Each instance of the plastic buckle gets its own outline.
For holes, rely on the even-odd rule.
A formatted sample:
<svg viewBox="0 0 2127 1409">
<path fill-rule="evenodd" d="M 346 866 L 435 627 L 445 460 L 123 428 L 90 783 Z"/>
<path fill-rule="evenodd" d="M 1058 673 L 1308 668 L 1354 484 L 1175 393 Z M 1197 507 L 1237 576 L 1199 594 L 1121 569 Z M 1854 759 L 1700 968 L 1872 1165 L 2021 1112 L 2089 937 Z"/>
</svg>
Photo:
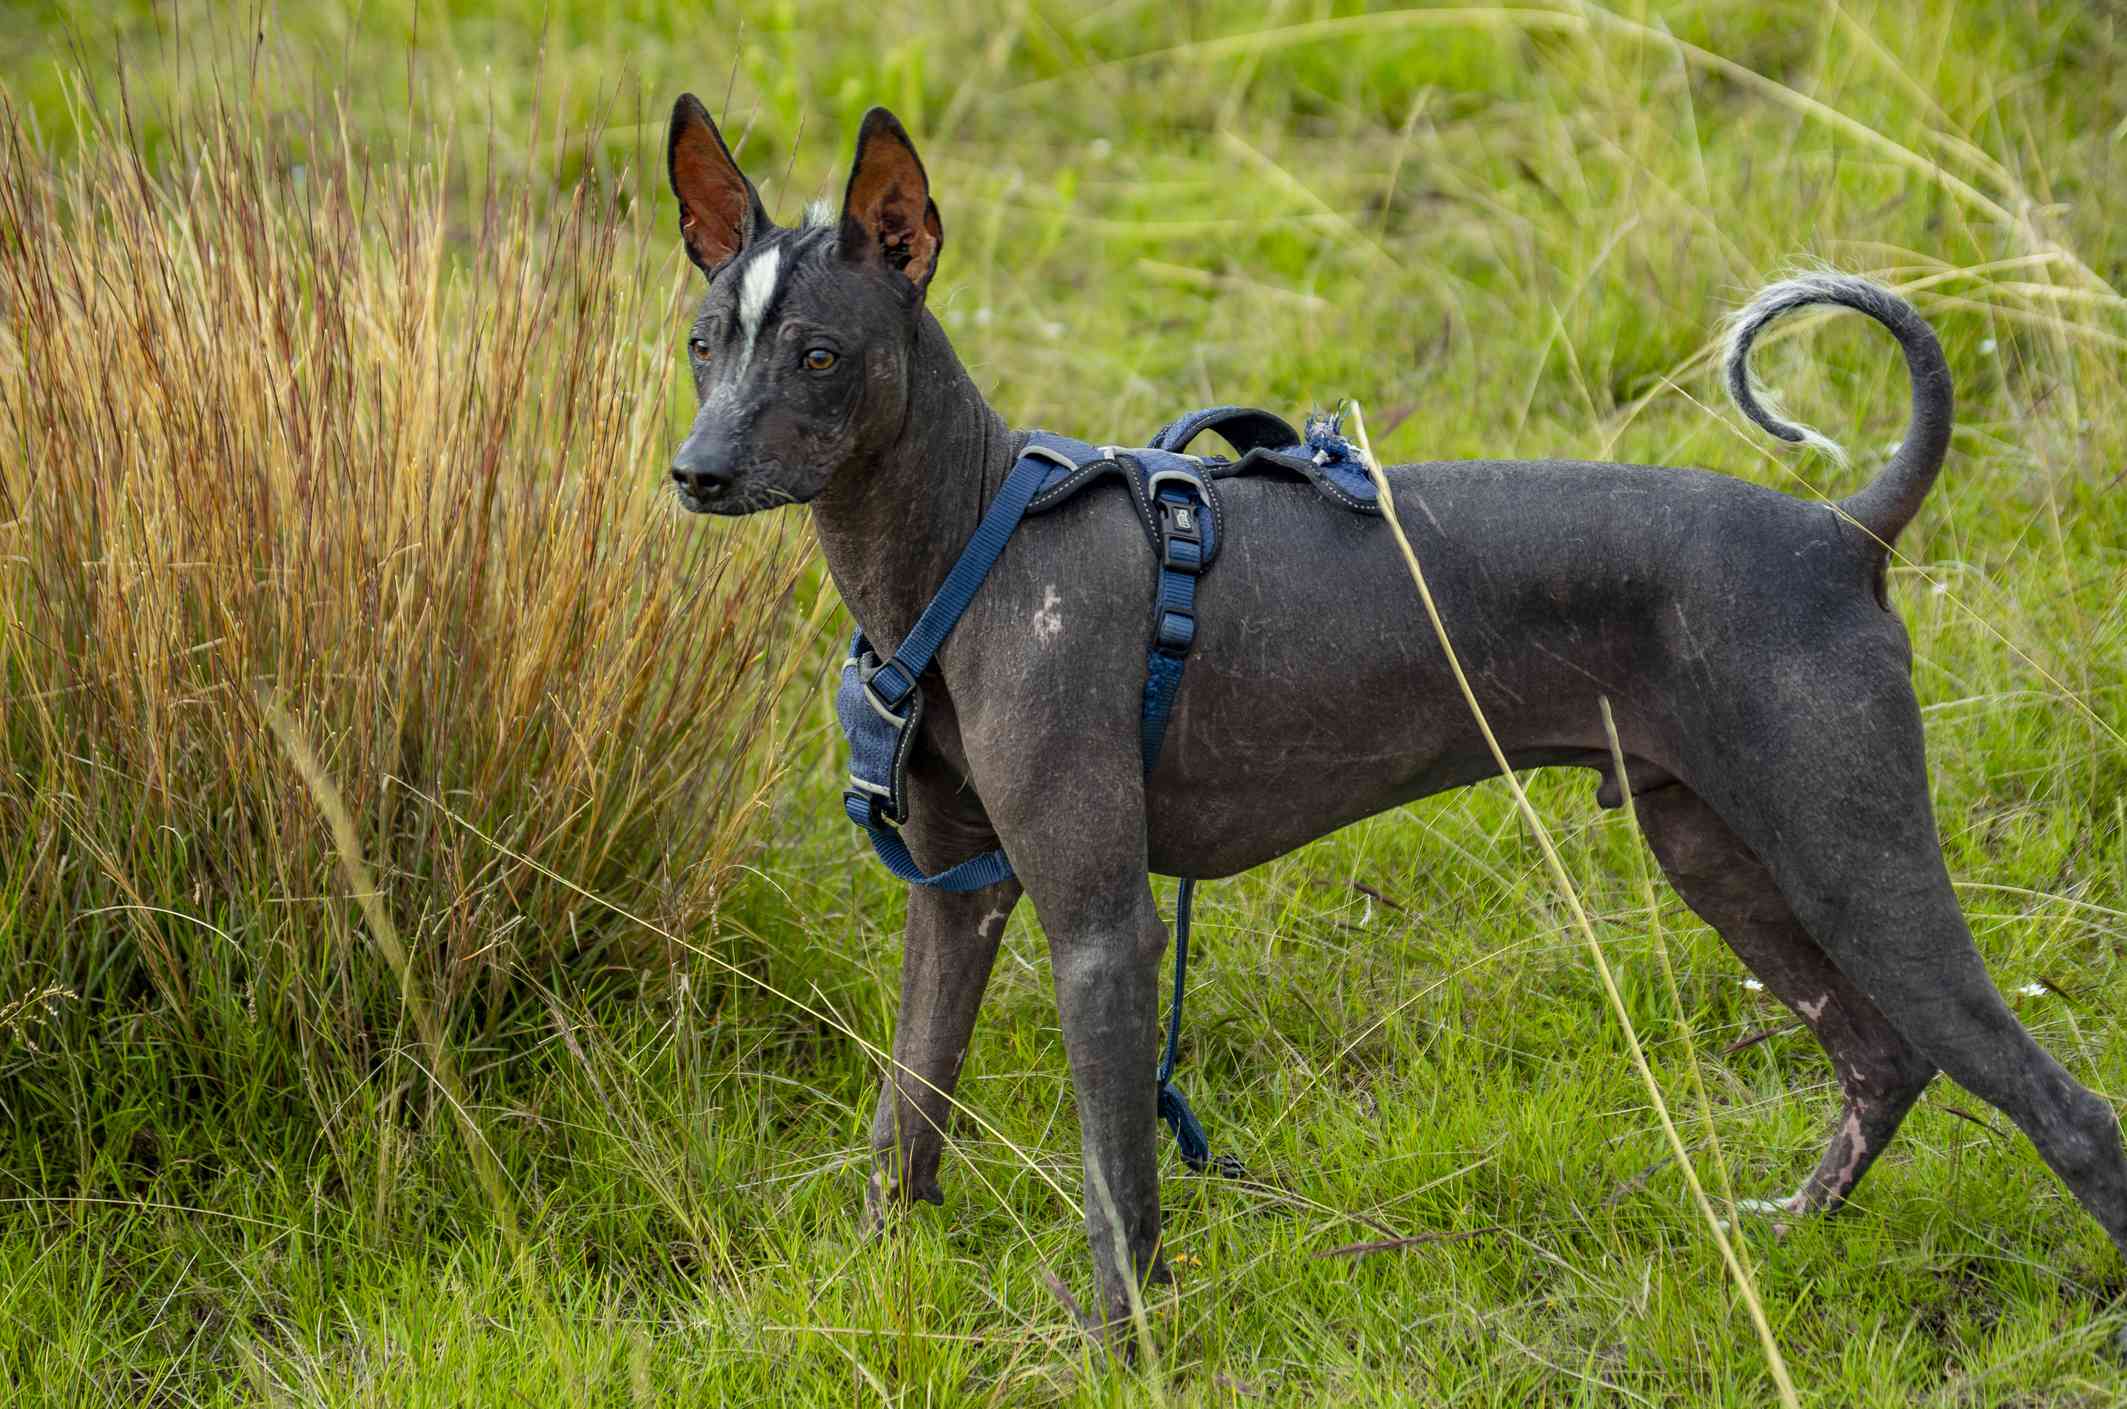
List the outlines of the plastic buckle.
<svg viewBox="0 0 2127 1409">
<path fill-rule="evenodd" d="M 1163 567 L 1195 572 L 1201 570 L 1202 535 L 1200 528 L 1200 508 L 1195 505 L 1175 502 L 1164 498 L 1159 501 L 1162 513 Z M 1175 561 L 1173 548 L 1179 543 L 1197 551 Z"/>
<path fill-rule="evenodd" d="M 1172 472 L 1163 472 L 1152 477 L 1149 487 L 1160 512 L 1159 528 L 1161 569 L 1200 577 L 1205 572 L 1203 521 L 1205 506 L 1194 482 L 1190 477 Z M 1187 486 L 1188 499 L 1180 500 L 1158 493 L 1158 485 L 1163 480 Z"/>
<path fill-rule="evenodd" d="M 866 699 L 874 711 L 898 729 L 905 728 L 910 719 L 900 711 L 915 688 L 915 682 L 895 660 L 880 661 L 867 651 L 865 660 L 858 662 L 859 678 Z M 887 676 L 887 687 L 892 693 L 883 693 L 878 683 L 881 676 Z"/>
<path fill-rule="evenodd" d="M 859 826 L 869 829 L 883 825 L 883 820 L 880 816 L 881 798 L 869 789 L 855 786 L 859 781 L 852 776 L 852 787 L 845 789 L 843 796 L 845 814 Z"/>
</svg>

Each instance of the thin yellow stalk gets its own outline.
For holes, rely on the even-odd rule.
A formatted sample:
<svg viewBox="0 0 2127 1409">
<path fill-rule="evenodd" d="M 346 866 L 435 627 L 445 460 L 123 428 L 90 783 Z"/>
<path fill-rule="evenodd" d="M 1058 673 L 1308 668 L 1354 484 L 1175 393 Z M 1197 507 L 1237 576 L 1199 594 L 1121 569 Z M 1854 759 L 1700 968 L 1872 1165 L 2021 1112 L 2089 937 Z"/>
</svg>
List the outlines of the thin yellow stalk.
<svg viewBox="0 0 2127 1409">
<path fill-rule="evenodd" d="M 1379 496 L 1384 517 L 1403 556 L 1419 596 L 1465 702 L 1520 813 L 1538 843 L 1553 882 L 1583 938 L 1611 1007 L 1625 1035 L 1630 1055 L 1711 1236 L 1745 1300 L 1784 1409 L 1800 1409 L 1795 1389 L 1748 1270 L 1742 1264 L 1692 1165 L 1590 921 L 1548 831 L 1528 799 L 1470 686 L 1417 558 L 1397 515 L 1392 489 L 1371 450 L 1360 406 L 1351 402 L 1350 416 L 1356 443 Z"/>
<path fill-rule="evenodd" d="M 1688 1069 L 1724 1203 L 1732 1226 L 1738 1221 L 1734 1186 L 1714 1123 L 1712 1106 L 1670 954 L 1647 861 L 1647 846 L 1636 847 L 1635 878 L 1648 919 L 1650 938 L 1660 966 L 1687 1058 Z M 1626 819 L 1637 840 L 1645 841 L 1637 817 L 1635 800 L 1627 781 L 1625 758 L 1608 697 L 1599 700 Z M 1739 1259 L 1748 1267 L 1747 1249 L 1738 1248 Z"/>
</svg>

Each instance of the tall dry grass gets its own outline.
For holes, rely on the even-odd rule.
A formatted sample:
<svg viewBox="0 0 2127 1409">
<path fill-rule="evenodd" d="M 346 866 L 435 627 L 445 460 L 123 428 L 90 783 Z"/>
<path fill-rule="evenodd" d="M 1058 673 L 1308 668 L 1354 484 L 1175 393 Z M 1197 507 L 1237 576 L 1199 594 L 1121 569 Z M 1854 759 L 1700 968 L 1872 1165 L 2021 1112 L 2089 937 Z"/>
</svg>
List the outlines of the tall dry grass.
<svg viewBox="0 0 2127 1409">
<path fill-rule="evenodd" d="M 151 165 L 124 120 L 83 133 L 63 164 L 11 108 L 0 122 L 0 817 L 0 1001 L 80 999 L 194 1028 L 206 1007 L 241 994 L 241 1020 L 359 1055 L 398 1010 L 393 975 L 371 953 L 319 807 L 266 722 L 282 709 L 345 799 L 389 911 L 446 1023 L 486 1031 L 523 986 L 659 972 L 662 943 L 519 858 L 679 932 L 702 921 L 735 864 L 773 751 L 772 705 L 797 663 L 774 652 L 802 556 L 794 523 L 731 528 L 678 520 L 661 494 L 678 271 L 631 174 L 595 171 L 541 193 L 470 186 L 443 157 L 450 143 L 372 163 L 326 118 L 307 131 L 267 133 L 240 105 L 180 126 Z"/>
</svg>

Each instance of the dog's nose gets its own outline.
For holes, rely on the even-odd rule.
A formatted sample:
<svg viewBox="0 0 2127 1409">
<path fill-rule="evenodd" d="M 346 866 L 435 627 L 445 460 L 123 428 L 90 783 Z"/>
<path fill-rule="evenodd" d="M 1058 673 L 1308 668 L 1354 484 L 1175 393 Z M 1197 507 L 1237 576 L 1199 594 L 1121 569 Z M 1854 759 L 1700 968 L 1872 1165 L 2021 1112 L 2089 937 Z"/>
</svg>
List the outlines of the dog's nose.
<svg viewBox="0 0 2127 1409">
<path fill-rule="evenodd" d="M 728 486 L 736 477 L 735 458 L 728 447 L 695 435 L 682 445 L 675 456 L 671 470 L 672 479 L 681 488 L 699 497 Z"/>
</svg>

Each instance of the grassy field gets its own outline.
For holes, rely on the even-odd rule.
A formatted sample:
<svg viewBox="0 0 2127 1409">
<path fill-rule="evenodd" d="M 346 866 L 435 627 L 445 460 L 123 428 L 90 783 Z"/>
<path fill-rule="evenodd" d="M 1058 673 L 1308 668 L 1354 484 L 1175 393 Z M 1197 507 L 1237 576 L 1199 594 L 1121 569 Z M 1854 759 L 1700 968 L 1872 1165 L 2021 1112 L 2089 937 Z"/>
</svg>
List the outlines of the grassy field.
<svg viewBox="0 0 2127 1409">
<path fill-rule="evenodd" d="M 738 524 L 679 519 L 660 490 L 662 455 L 683 427 L 678 313 L 693 290 L 662 177 L 663 114 L 683 87 L 702 93 L 781 217 L 840 186 L 857 115 L 888 103 L 918 138 L 947 229 L 932 305 L 1008 419 L 1119 441 L 1215 400 L 1302 410 L 1357 396 L 1384 459 L 1550 453 L 1704 465 L 1806 496 L 1842 493 L 1881 466 L 1909 405 L 1893 345 L 1857 318 L 1802 321 L 1764 346 L 1760 375 L 1856 455 L 1853 469 L 1776 448 L 1726 408 L 1712 366 L 1719 316 L 1797 258 L 1820 258 L 1899 286 L 1942 332 L 1961 400 L 1950 464 L 1895 563 L 1951 869 L 1994 974 L 2034 1032 L 2087 1084 L 2127 1101 L 2127 15 L 2108 0 L 1477 7 L 1366 12 L 1337 0 L 1140 4 L 429 5 L 373 0 L 346 16 L 298 6 L 32 6 L 0 14 L 0 742 L 0 1397 L 17 1404 L 1771 1404 L 1775 1374 L 1667 1146 L 1567 909 L 1498 783 L 1381 816 L 1202 895 L 1183 1084 L 1248 1183 L 1195 1178 L 1165 1153 L 1174 1288 L 1152 1299 L 1150 1350 L 1126 1369 L 1092 1351 L 1054 1287 L 1086 1293 L 1075 1123 L 1039 927 L 1016 919 L 968 1063 L 944 1207 L 860 1236 L 865 1132 L 897 991 L 900 895 L 839 815 L 839 745 L 821 686 L 844 627 L 796 517 Z M 2082 1406 L 2124 1402 L 2127 1269 L 2018 1135 L 1970 1096 L 1938 1084 L 1842 1218 L 1742 1243 L 1785 1367 L 1805 1404 Z M 1581 775 L 1530 779 L 1702 1178 L 1749 1196 L 1791 1188 L 1819 1151 L 1833 1096 L 1817 1050 L 1665 888 L 1648 911 L 1645 851 Z M 1435 1240 L 1366 1256 L 1332 1251 L 1383 1237 Z"/>
</svg>

